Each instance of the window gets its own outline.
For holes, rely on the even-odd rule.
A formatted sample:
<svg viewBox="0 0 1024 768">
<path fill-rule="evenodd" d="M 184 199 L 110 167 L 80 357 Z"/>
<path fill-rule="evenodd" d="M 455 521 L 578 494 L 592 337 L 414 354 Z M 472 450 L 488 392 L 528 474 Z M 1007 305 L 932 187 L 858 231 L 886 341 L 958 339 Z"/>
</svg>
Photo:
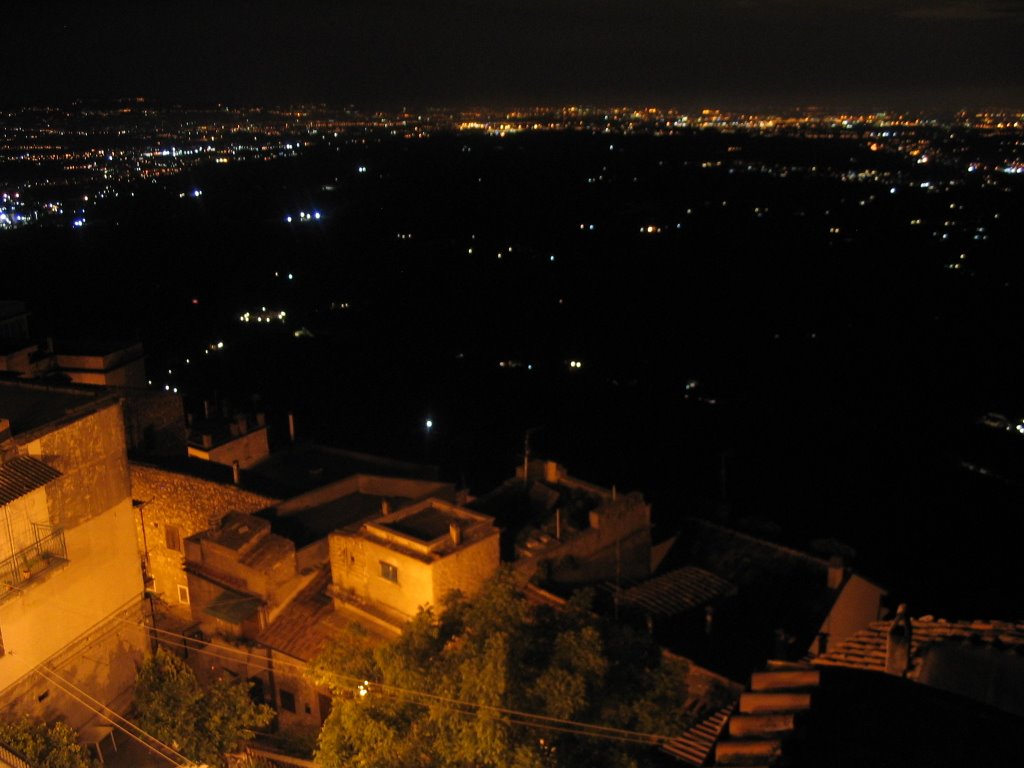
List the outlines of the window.
<svg viewBox="0 0 1024 768">
<path fill-rule="evenodd" d="M 280 689 L 280 703 L 283 710 L 293 713 L 296 713 L 296 703 L 294 694 L 288 690 Z"/>
<path fill-rule="evenodd" d="M 398 581 L 398 571 L 397 567 L 384 561 L 380 561 L 380 573 L 381 577 L 390 581 L 397 583 Z"/>
<path fill-rule="evenodd" d="M 172 550 L 181 551 L 181 542 L 179 528 L 176 526 L 167 525 L 165 528 L 166 546 L 167 548 Z"/>
<path fill-rule="evenodd" d="M 189 588 L 185 585 L 177 585 L 178 599 L 180 604 L 190 604 Z"/>
</svg>

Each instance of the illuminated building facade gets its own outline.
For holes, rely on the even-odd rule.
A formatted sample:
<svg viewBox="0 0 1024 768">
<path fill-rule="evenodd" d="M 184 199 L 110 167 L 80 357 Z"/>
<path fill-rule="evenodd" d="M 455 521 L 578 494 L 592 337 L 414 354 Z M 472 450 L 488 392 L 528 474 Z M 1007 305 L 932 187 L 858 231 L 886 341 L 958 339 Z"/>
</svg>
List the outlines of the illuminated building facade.
<svg viewBox="0 0 1024 768">
<path fill-rule="evenodd" d="M 107 393 L 0 381 L 0 651 L 0 710 L 50 719 L 61 717 L 77 728 L 91 721 L 96 712 L 67 693 L 77 686 L 102 703 L 120 709 L 128 707 L 136 668 L 148 647 L 142 609 L 143 582 L 134 524 L 121 401 Z"/>
</svg>

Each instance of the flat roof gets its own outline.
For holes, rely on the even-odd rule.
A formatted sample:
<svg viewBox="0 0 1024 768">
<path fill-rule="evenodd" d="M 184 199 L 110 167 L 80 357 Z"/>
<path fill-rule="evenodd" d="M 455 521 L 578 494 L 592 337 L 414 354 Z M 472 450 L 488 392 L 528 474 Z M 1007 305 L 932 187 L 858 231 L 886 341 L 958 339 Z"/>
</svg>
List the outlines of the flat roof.
<svg viewBox="0 0 1024 768">
<path fill-rule="evenodd" d="M 106 390 L 94 388 L 77 388 L 72 385 L 47 386 L 43 384 L 0 380 L 0 417 L 10 420 L 12 433 L 16 437 L 53 423 L 77 417 L 78 411 L 93 406 L 105 406 L 114 401 L 114 396 Z"/>
<path fill-rule="evenodd" d="M 428 506 L 423 509 L 395 521 L 379 520 L 376 524 L 423 542 L 430 542 L 449 533 L 450 523 L 459 521 L 463 518 L 449 510 L 432 506 Z"/>
<path fill-rule="evenodd" d="M 261 518 L 250 515 L 238 513 L 232 513 L 226 517 L 221 529 L 208 533 L 209 539 L 226 548 L 238 551 L 251 541 L 270 532 L 270 526 L 269 522 Z"/>
</svg>

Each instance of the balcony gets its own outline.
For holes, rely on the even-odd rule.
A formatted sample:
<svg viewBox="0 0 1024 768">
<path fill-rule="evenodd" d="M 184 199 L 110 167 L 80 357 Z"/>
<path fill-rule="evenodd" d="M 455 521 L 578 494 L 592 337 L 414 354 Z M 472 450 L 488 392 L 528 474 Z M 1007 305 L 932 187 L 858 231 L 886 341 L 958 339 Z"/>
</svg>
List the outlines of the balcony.
<svg viewBox="0 0 1024 768">
<path fill-rule="evenodd" d="M 0 601 L 39 577 L 67 562 L 67 553 L 63 529 L 47 529 L 45 533 L 37 528 L 35 542 L 0 562 Z"/>
</svg>

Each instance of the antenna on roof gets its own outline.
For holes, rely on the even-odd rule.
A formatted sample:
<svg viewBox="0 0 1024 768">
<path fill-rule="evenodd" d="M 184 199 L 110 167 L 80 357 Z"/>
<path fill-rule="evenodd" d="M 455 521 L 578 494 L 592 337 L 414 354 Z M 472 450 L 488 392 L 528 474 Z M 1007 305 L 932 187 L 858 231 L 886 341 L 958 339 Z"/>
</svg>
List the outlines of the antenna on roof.
<svg viewBox="0 0 1024 768">
<path fill-rule="evenodd" d="M 524 488 L 528 483 L 528 469 L 530 453 L 530 435 L 534 432 L 541 430 L 544 426 L 534 426 L 526 430 L 524 438 L 524 455 L 523 474 Z"/>
</svg>

